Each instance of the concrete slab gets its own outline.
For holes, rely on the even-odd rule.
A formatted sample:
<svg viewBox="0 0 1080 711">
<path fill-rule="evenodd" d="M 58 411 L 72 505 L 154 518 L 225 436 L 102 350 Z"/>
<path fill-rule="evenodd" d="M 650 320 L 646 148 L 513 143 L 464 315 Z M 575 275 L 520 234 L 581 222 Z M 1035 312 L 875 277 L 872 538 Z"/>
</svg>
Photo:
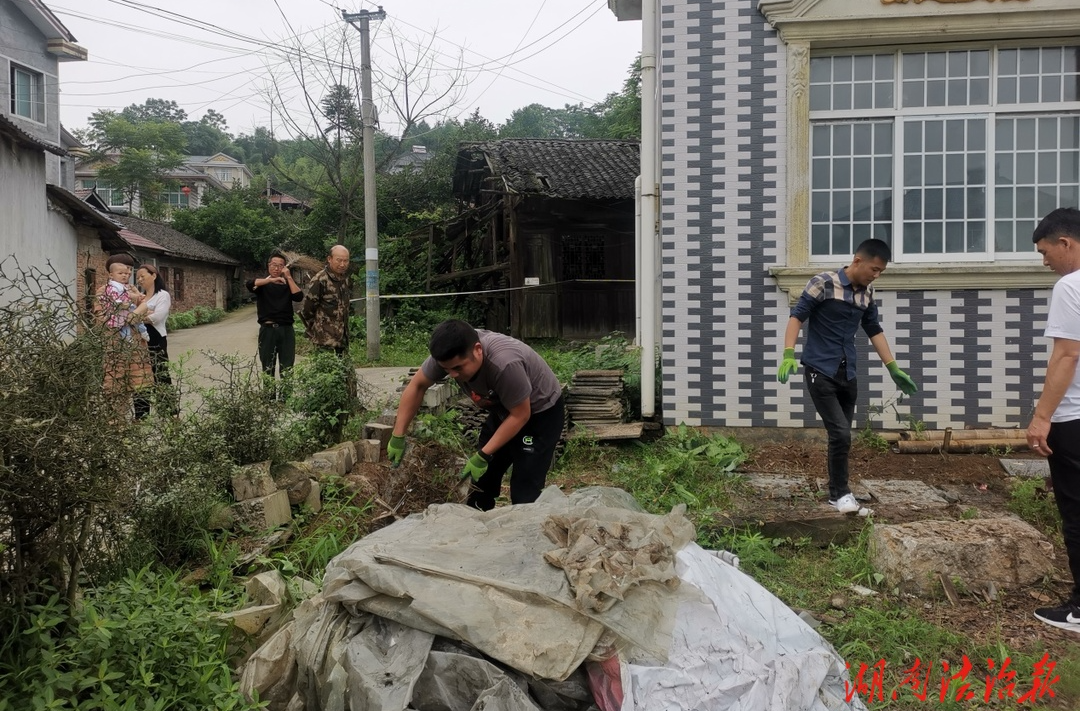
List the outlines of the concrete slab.
<svg viewBox="0 0 1080 711">
<path fill-rule="evenodd" d="M 879 504 L 886 506 L 895 505 L 916 508 L 941 508 L 947 506 L 949 502 L 934 488 L 919 480 L 877 480 L 863 479 L 862 483 L 873 496 Z"/>
<path fill-rule="evenodd" d="M 999 459 L 1000 464 L 1009 476 L 1028 478 L 1048 478 L 1050 474 L 1048 462 L 1044 459 L 1004 459 Z"/>
<path fill-rule="evenodd" d="M 758 492 L 760 496 L 770 499 L 776 499 L 789 500 L 797 496 L 808 497 L 812 496 L 814 492 L 809 478 L 805 477 L 764 473 L 750 472 L 744 474 L 748 484 Z"/>
</svg>

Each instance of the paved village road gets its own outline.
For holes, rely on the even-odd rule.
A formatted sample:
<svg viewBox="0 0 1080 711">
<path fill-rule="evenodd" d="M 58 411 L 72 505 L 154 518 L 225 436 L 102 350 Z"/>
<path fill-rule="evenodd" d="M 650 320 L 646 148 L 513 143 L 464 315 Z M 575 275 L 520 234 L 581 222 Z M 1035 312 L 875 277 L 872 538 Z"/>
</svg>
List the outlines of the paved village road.
<svg viewBox="0 0 1080 711">
<path fill-rule="evenodd" d="M 194 388 L 210 387 L 224 375 L 224 368 L 215 362 L 209 353 L 236 355 L 257 365 L 257 346 L 258 328 L 255 305 L 248 305 L 230 313 L 221 321 L 192 328 L 169 332 L 168 343 L 170 358 L 173 362 L 184 361 L 184 373 L 190 373 L 191 382 L 185 387 L 184 407 L 194 406 L 191 393 Z M 381 408 L 390 403 L 396 406 L 397 398 L 396 389 L 409 372 L 409 367 L 357 368 L 357 376 L 361 383 L 361 392 L 365 394 L 365 406 L 369 408 Z"/>
</svg>

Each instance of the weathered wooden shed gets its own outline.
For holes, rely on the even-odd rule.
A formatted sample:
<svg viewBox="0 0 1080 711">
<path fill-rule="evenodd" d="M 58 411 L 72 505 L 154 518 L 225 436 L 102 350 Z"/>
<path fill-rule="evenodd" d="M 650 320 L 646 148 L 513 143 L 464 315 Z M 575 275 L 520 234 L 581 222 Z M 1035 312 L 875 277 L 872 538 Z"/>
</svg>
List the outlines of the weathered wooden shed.
<svg viewBox="0 0 1080 711">
<path fill-rule="evenodd" d="M 506 290 L 489 299 L 488 328 L 510 331 L 515 337 L 595 338 L 619 331 L 633 335 L 635 314 L 634 187 L 639 170 L 639 144 L 632 140 L 505 139 L 460 144 L 453 181 L 454 195 L 472 208 L 444 232 L 448 249 L 432 282 L 461 281 L 460 277 L 490 276 L 489 286 Z"/>
</svg>

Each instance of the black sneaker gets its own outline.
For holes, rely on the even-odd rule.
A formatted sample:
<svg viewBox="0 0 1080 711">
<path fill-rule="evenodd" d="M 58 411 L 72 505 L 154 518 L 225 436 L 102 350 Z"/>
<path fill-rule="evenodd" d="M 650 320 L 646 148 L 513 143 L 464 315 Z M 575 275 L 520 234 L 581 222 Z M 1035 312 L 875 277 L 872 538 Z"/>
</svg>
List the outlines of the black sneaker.
<svg viewBox="0 0 1080 711">
<path fill-rule="evenodd" d="M 1075 600 L 1066 602 L 1054 607 L 1039 608 L 1034 611 L 1034 616 L 1038 619 L 1049 625 L 1070 631 L 1080 633 L 1080 606 Z"/>
</svg>

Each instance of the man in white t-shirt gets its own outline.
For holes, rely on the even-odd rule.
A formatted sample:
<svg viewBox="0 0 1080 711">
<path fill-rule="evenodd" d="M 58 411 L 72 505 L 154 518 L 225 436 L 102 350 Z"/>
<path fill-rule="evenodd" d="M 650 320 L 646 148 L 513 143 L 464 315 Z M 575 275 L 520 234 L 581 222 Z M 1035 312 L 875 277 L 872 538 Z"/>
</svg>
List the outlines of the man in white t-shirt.
<svg viewBox="0 0 1080 711">
<path fill-rule="evenodd" d="M 405 436 L 422 403 L 426 389 L 449 376 L 473 403 L 489 413 L 480 431 L 477 451 L 466 464 L 462 477 L 470 476 L 475 483 L 467 504 L 483 510 L 493 509 L 500 492 L 503 476 L 511 467 L 510 494 L 512 504 L 533 503 L 543 489 L 564 424 L 565 410 L 561 384 L 544 359 L 525 343 L 506 335 L 474 328 L 462 320 L 447 320 L 435 327 L 429 343 L 430 355 L 406 387 L 399 402 L 393 435 L 387 446 L 388 459 L 395 465 L 401 462 L 405 448 Z"/>
<path fill-rule="evenodd" d="M 1043 389 L 1027 432 L 1027 441 L 1032 450 L 1048 458 L 1055 499 L 1062 519 L 1063 537 L 1073 581 L 1070 597 L 1058 606 L 1035 609 L 1035 616 L 1049 625 L 1080 633 L 1080 368 L 1076 367 L 1080 359 L 1080 210 L 1073 208 L 1058 208 L 1044 217 L 1034 231 L 1033 240 L 1044 264 L 1062 277 L 1054 287 L 1044 336 L 1054 339 L 1052 352 L 1047 366 Z"/>
</svg>

